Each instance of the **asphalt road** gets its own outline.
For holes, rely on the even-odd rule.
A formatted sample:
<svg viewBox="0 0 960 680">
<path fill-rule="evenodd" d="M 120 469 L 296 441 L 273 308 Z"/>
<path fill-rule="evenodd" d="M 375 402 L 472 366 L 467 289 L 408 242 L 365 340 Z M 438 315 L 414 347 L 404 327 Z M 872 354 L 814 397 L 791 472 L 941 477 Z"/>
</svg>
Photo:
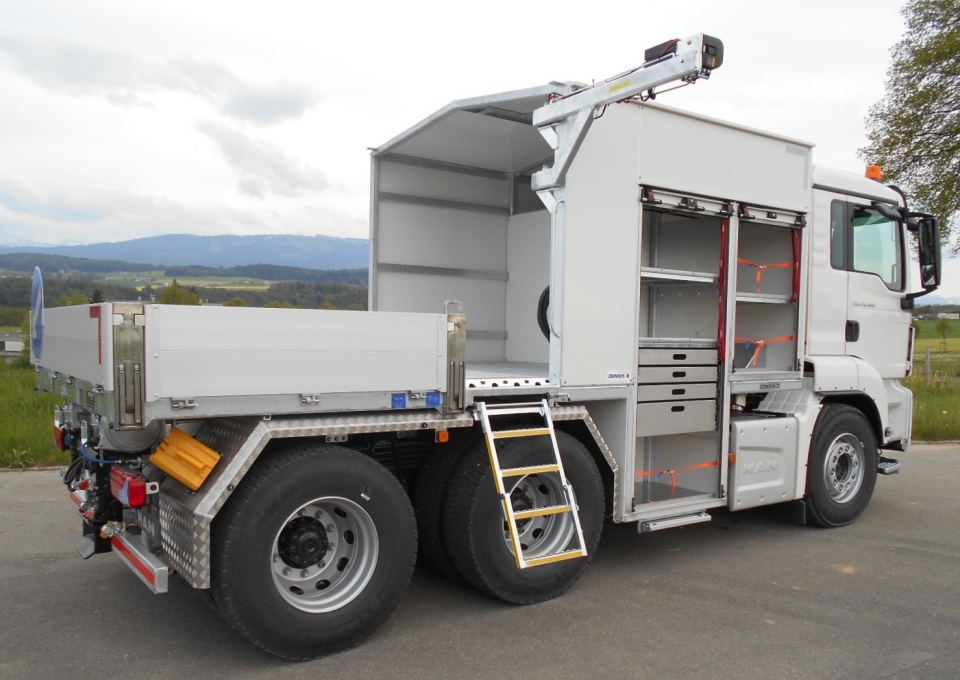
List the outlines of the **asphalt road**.
<svg viewBox="0 0 960 680">
<path fill-rule="evenodd" d="M 879 479 L 874 499 L 864 516 L 849 528 L 827 530 L 792 525 L 771 510 L 715 514 L 714 522 L 640 536 L 633 526 L 606 525 L 596 557 L 579 584 L 558 600 L 523 608 L 499 603 L 421 567 L 396 613 L 374 637 L 354 650 L 309 663 L 285 663 L 263 654 L 237 637 L 210 607 L 205 597 L 174 576 L 169 594 L 154 597 L 115 555 L 102 555 L 83 562 L 74 551 L 80 524 L 55 472 L 0 472 L 0 678 L 312 678 L 537 678 L 959 678 L 960 665 L 960 448 L 956 445 L 914 446 L 898 476 Z"/>
</svg>

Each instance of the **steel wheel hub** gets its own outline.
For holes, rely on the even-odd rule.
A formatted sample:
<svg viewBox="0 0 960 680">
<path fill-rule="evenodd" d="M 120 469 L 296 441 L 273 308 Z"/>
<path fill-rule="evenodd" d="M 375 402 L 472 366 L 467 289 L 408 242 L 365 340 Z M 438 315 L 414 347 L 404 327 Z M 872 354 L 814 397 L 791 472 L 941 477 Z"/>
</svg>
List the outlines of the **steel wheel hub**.
<svg viewBox="0 0 960 680">
<path fill-rule="evenodd" d="M 862 445 L 858 438 L 851 434 L 843 434 L 836 438 L 830 446 L 824 461 L 824 479 L 827 491 L 832 500 L 841 504 L 846 503 L 854 498 L 862 485 L 865 462 L 865 457 Z"/>
<path fill-rule="evenodd" d="M 560 513 L 544 516 L 538 516 L 517 521 L 518 536 L 524 558 L 530 559 L 556 553 L 566 548 L 575 535 L 575 525 L 571 513 Z M 512 507 L 515 512 L 565 504 L 565 498 L 562 485 L 556 475 L 529 475 L 519 479 L 510 494 Z M 504 541 L 512 555 L 514 550 L 506 520 L 504 526 Z"/>
<path fill-rule="evenodd" d="M 270 564 L 273 583 L 281 597 L 294 608 L 310 613 L 321 613 L 336 610 L 354 600 L 368 584 L 376 567 L 379 550 L 379 540 L 375 524 L 369 514 L 355 502 L 342 497 L 322 497 L 304 504 L 285 520 L 274 541 Z"/>
</svg>

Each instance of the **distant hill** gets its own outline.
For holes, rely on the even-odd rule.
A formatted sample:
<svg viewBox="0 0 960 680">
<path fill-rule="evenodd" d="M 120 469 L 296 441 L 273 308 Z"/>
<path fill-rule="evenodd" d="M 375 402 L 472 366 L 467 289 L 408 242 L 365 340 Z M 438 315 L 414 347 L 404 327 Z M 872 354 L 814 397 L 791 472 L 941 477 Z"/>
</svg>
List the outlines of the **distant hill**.
<svg viewBox="0 0 960 680">
<path fill-rule="evenodd" d="M 88 273 L 127 272 L 140 272 L 154 270 L 160 268 L 155 265 L 114 260 L 97 260 L 59 255 L 15 252 L 0 255 L 0 269 L 16 272 L 31 273 L 35 267 L 39 267 L 43 273 L 65 271 Z"/>
<path fill-rule="evenodd" d="M 237 236 L 225 235 L 207 236 L 173 234 L 112 243 L 46 247 L 24 246 L 15 247 L 0 245 L 0 254 L 17 253 L 30 253 L 65 256 L 98 260 L 116 260 L 154 265 L 199 265 L 207 267 L 232 267 L 256 264 L 264 264 L 311 269 L 358 269 L 367 267 L 369 243 L 367 239 L 351 239 L 323 236 L 277 235 Z M 147 269 L 164 267 L 140 265 Z"/>
<path fill-rule="evenodd" d="M 0 254 L 0 270 L 30 274 L 36 266 L 45 274 L 65 272 L 71 275 L 93 274 L 113 272 L 140 272 L 160 270 L 164 276 L 185 278 L 206 277 L 230 277 L 260 279 L 271 281 L 296 281 L 320 283 L 337 283 L 361 286 L 367 285 L 367 269 L 346 269 L 320 270 L 269 264 L 255 264 L 232 267 L 211 267 L 196 265 L 184 265 L 166 266 L 127 262 L 118 260 L 95 260 L 58 255 L 27 253 Z"/>
</svg>

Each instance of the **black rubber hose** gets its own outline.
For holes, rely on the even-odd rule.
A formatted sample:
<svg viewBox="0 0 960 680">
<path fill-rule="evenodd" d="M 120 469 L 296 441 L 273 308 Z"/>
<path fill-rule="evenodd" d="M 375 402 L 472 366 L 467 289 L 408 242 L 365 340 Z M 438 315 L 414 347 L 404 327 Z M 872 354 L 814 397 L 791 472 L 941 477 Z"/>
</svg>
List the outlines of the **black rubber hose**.
<svg viewBox="0 0 960 680">
<path fill-rule="evenodd" d="M 537 320 L 539 327 L 545 338 L 549 341 L 550 337 L 550 328 L 548 320 L 549 296 L 550 287 L 546 286 L 539 299 L 537 307 Z"/>
</svg>

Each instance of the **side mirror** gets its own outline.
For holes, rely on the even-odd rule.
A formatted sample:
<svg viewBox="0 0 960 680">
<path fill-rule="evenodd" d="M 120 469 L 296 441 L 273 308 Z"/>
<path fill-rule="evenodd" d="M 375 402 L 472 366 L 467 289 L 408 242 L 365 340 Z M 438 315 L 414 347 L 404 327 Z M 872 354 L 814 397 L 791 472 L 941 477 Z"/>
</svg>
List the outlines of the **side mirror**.
<svg viewBox="0 0 960 680">
<path fill-rule="evenodd" d="M 908 308 L 912 308 L 912 300 L 927 294 L 937 289 L 941 282 L 941 248 L 938 220 L 930 214 L 911 212 L 906 214 L 906 224 L 909 231 L 917 233 L 918 239 L 918 255 L 920 270 L 920 281 L 923 291 L 907 294 L 901 305 L 908 304 Z"/>
<path fill-rule="evenodd" d="M 919 244 L 918 252 L 921 277 L 921 284 L 925 291 L 931 291 L 939 287 L 941 280 L 941 248 L 938 223 L 936 217 L 926 216 L 919 219 L 917 223 L 918 238 Z"/>
</svg>

